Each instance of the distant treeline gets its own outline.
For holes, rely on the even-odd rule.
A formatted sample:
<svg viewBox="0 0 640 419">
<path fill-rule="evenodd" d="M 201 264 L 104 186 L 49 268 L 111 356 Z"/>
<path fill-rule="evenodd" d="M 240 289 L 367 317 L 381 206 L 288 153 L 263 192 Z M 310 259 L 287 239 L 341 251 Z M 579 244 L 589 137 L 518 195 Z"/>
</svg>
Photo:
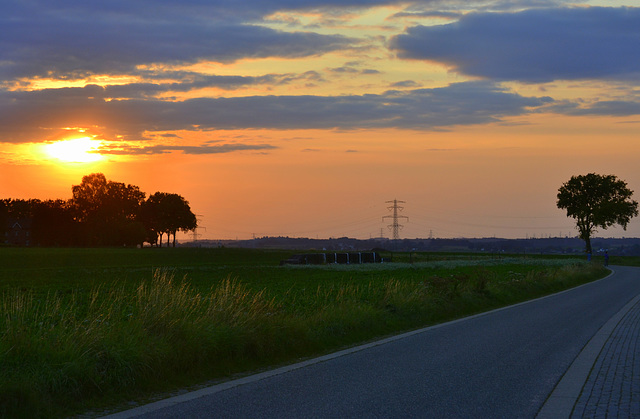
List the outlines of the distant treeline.
<svg viewBox="0 0 640 419">
<path fill-rule="evenodd" d="M 374 249 L 378 251 L 409 252 L 413 251 L 422 252 L 455 252 L 529 254 L 584 255 L 585 249 L 584 241 L 576 237 L 523 238 L 519 239 L 492 238 L 423 238 L 392 240 L 387 238 L 358 239 L 346 237 L 325 239 L 282 237 L 271 237 L 267 236 L 248 240 L 202 240 L 192 244 L 201 247 L 239 247 L 261 249 L 285 249 L 305 251 L 312 249 L 337 252 L 370 251 Z M 607 238 L 597 237 L 592 239 L 594 256 L 607 250 L 610 255 L 623 256 L 640 256 L 640 238 Z"/>
<path fill-rule="evenodd" d="M 177 231 L 188 231 L 197 228 L 197 220 L 188 203 L 182 196 L 172 193 L 157 192 L 147 197 L 138 186 L 107 180 L 103 173 L 95 173 L 83 177 L 81 184 L 72 186 L 72 196 L 71 200 L 5 199 L 0 200 L 0 236 L 6 244 L 33 246 L 134 246 L 146 243 L 156 246 L 162 246 L 163 236 L 167 236 L 166 243 L 175 245 L 175 236 Z"/>
</svg>

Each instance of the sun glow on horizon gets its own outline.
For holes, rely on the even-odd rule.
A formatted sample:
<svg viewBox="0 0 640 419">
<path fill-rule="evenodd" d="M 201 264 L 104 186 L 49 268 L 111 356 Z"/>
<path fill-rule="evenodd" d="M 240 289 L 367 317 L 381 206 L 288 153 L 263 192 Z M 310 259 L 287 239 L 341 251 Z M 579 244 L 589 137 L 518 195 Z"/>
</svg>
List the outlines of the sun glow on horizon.
<svg viewBox="0 0 640 419">
<path fill-rule="evenodd" d="M 79 138 L 55 142 L 44 146 L 44 151 L 48 156 L 67 163 L 87 163 L 96 162 L 104 159 L 103 155 L 99 154 L 98 149 L 102 145 L 102 141 L 93 139 L 88 137 Z"/>
</svg>

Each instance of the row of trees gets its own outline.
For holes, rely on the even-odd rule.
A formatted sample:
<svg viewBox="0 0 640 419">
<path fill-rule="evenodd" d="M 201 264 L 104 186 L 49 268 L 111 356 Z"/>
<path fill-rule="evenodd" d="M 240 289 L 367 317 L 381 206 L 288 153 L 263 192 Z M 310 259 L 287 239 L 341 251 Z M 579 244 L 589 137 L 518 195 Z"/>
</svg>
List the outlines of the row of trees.
<svg viewBox="0 0 640 419">
<path fill-rule="evenodd" d="M 196 216 L 191 210 L 188 202 L 180 195 L 171 193 L 157 192 L 147 197 L 138 186 L 108 180 L 103 173 L 95 173 L 83 177 L 81 184 L 72 186 L 72 198 L 68 200 L 16 200 L 8 199 L 0 200 L 0 234 L 11 228 L 11 223 L 19 223 L 30 231 L 30 241 L 33 245 L 48 246 L 124 246 L 140 245 L 146 242 L 156 246 L 162 246 L 163 236 L 167 237 L 167 245 L 172 244 L 175 248 L 176 232 L 194 230 L 197 226 Z"/>
</svg>

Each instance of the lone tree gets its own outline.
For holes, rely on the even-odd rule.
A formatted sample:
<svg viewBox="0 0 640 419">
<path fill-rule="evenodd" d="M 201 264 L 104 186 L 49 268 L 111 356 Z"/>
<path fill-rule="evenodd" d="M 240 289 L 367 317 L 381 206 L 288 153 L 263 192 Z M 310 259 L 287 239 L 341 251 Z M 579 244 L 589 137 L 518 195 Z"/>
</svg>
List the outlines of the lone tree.
<svg viewBox="0 0 640 419">
<path fill-rule="evenodd" d="M 567 211 L 567 216 L 575 219 L 580 238 L 586 242 L 586 253 L 592 253 L 591 237 L 597 228 L 605 229 L 616 224 L 621 225 L 625 230 L 631 218 L 638 215 L 638 202 L 631 199 L 633 191 L 628 188 L 626 183 L 613 175 L 600 175 L 593 173 L 585 175 L 574 176 L 559 188 L 557 196 L 557 207 Z"/>
</svg>

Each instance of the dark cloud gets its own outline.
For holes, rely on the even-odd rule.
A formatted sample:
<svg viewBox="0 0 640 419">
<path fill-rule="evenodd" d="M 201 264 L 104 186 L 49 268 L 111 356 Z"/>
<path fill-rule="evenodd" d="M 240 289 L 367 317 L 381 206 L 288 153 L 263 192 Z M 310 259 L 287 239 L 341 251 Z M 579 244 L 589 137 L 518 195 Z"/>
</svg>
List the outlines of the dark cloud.
<svg viewBox="0 0 640 419">
<path fill-rule="evenodd" d="M 457 11 L 430 11 L 408 11 L 396 13 L 393 17 L 396 18 L 404 18 L 408 17 L 415 18 L 432 18 L 439 19 L 452 20 L 460 18 L 464 13 Z"/>
<path fill-rule="evenodd" d="M 611 116 L 625 116 L 640 115 L 640 103 L 628 101 L 599 101 L 588 109 L 584 111 L 584 114 Z"/>
<path fill-rule="evenodd" d="M 273 86 L 290 84 L 296 82 L 321 82 L 325 81 L 319 73 L 314 71 L 310 71 L 300 74 L 269 74 L 261 76 L 210 76 L 188 72 L 168 72 L 162 75 L 161 79 L 180 79 L 180 82 L 171 82 L 157 83 L 153 82 L 100 86 L 91 84 L 81 87 L 46 89 L 20 92 L 19 96 L 24 99 L 37 100 L 75 98 L 124 99 L 130 98 L 134 99 L 151 97 L 169 92 L 186 92 L 198 89 L 209 88 L 216 88 L 226 90 L 232 90 L 259 85 Z M 147 78 L 153 78 L 157 76 L 147 76 Z"/>
<path fill-rule="evenodd" d="M 635 101 L 613 100 L 607 101 L 599 101 L 588 105 L 578 102 L 560 102 L 550 107 L 549 110 L 555 113 L 573 116 L 583 116 L 587 115 L 600 116 L 610 116 L 623 117 L 636 115 L 640 115 L 640 102 Z"/>
<path fill-rule="evenodd" d="M 357 69 L 352 67 L 346 66 L 341 66 L 343 67 L 332 68 L 328 70 L 335 73 L 345 73 L 356 74 L 361 72 Z"/>
<path fill-rule="evenodd" d="M 198 98 L 175 102 L 152 99 L 102 100 L 100 87 L 92 86 L 76 89 L 54 89 L 32 92 L 6 92 L 0 95 L 0 140 L 6 142 L 17 142 L 41 140 L 66 127 L 99 127 L 106 137 L 120 135 L 130 139 L 139 139 L 144 132 L 160 131 L 263 128 L 270 129 L 327 129 L 400 128 L 426 130 L 455 126 L 496 122 L 507 116 L 524 114 L 549 103 L 551 99 L 522 96 L 487 82 L 466 82 L 441 88 L 404 91 L 392 91 L 382 94 L 331 96 L 261 96 L 226 98 Z"/>
<path fill-rule="evenodd" d="M 138 74 L 140 65 L 187 64 L 205 60 L 229 62 L 245 58 L 261 58 L 274 57 L 295 58 L 312 56 L 359 46 L 359 40 L 337 35 L 328 35 L 310 32 L 284 32 L 261 26 L 263 18 L 274 12 L 289 10 L 319 10 L 336 13 L 374 6 L 407 3 L 396 0 L 283 0 L 275 1 L 251 0 L 240 2 L 233 0 L 204 1 L 200 0 L 111 0 L 107 2 L 90 2 L 78 0 L 7 0 L 0 3 L 0 44 L 3 48 L 0 63 L 0 81 L 14 81 L 21 78 L 50 77 L 61 79 L 77 79 L 97 74 Z M 405 57 L 436 59 L 449 62 L 470 74 L 483 73 L 472 65 L 467 66 L 457 60 L 458 55 L 466 56 L 468 52 L 435 53 L 416 46 L 425 34 L 430 38 L 441 30 L 454 41 L 477 29 L 492 28 L 486 13 L 475 19 L 466 15 L 457 25 L 460 30 L 413 27 L 406 35 L 396 38 L 395 45 Z M 413 14 L 443 14 L 452 16 L 469 7 L 468 2 L 457 0 L 447 1 L 423 0 L 410 3 L 415 7 L 407 10 Z M 474 7 L 500 10 L 558 4 L 551 0 L 505 1 L 487 1 L 474 2 Z M 518 19 L 518 14 L 504 14 L 505 26 L 511 18 Z M 203 81 L 223 84 L 225 79 Z M 226 82 L 232 87 L 236 81 L 229 78 Z M 361 74 L 373 74 L 374 70 L 364 70 Z M 480 44 L 484 38 L 474 35 Z M 591 35 L 596 40 L 600 33 Z"/>
<path fill-rule="evenodd" d="M 220 19 L 224 16 L 251 6 L 232 2 L 210 2 L 194 1 L 176 2 L 121 1 L 98 2 L 60 1 L 53 2 L 25 1 L 8 1 L 0 5 L 0 44 L 3 48 L 0 63 L 0 79 L 11 80 L 23 77 L 48 77 L 72 79 L 94 74 L 121 74 L 134 71 L 138 65 L 161 63 L 193 63 L 204 59 L 221 62 L 230 62 L 244 58 L 284 57 L 293 58 L 312 56 L 350 47 L 358 41 L 338 35 L 324 35 L 308 32 L 283 32 L 233 19 Z"/>
<path fill-rule="evenodd" d="M 401 0 L 279 0 L 275 1 L 255 0 L 245 0 L 241 2 L 234 0 L 214 0 L 210 1 L 198 0 L 111 0 L 107 2 L 90 2 L 83 0 L 7 0 L 2 3 L 5 12 L 25 17 L 40 16 L 52 17 L 73 15 L 78 16 L 106 15 L 112 18 L 129 19 L 142 19 L 146 17 L 154 19 L 169 19 L 211 20 L 219 22 L 258 20 L 267 15 L 277 11 L 286 10 L 301 10 L 333 8 L 356 8 L 403 3 Z"/>
<path fill-rule="evenodd" d="M 409 28 L 405 34 L 396 36 L 390 44 L 402 58 L 429 60 L 445 63 L 464 74 L 498 80 L 517 80 L 527 82 L 546 82 L 556 80 L 637 78 L 640 74 L 640 8 L 613 8 L 592 7 L 531 10 L 514 13 L 470 13 L 454 23 L 430 27 L 420 26 Z"/>
<path fill-rule="evenodd" d="M 390 87 L 395 88 L 414 88 L 420 86 L 417 82 L 410 80 L 406 80 L 404 81 L 396 82 L 391 84 Z"/>
<path fill-rule="evenodd" d="M 405 3 L 405 8 L 400 12 L 393 15 L 392 18 L 404 18 L 456 20 L 473 10 L 477 12 L 515 12 L 524 10 L 546 8 L 553 8 L 562 7 L 563 5 L 576 3 L 572 0 L 481 0 L 470 2 L 467 0 L 447 0 L 443 1 L 435 0 L 426 0 Z"/>
<path fill-rule="evenodd" d="M 141 98 L 158 95 L 168 92 L 186 92 L 198 89 L 209 88 L 216 88 L 224 90 L 233 90 L 260 85 L 271 86 L 284 85 L 297 82 L 320 82 L 325 81 L 319 73 L 311 71 L 300 74 L 269 74 L 261 76 L 231 76 L 203 75 L 194 73 L 181 75 L 168 73 L 163 74 L 163 78 L 181 78 L 180 82 L 164 83 L 135 83 L 120 85 L 112 85 L 105 87 L 101 97 L 110 98 Z"/>
<path fill-rule="evenodd" d="M 341 67 L 331 68 L 327 70 L 330 72 L 336 74 L 362 75 L 374 75 L 381 74 L 381 72 L 377 70 L 373 69 L 360 69 L 350 66 L 346 65 Z"/>
<path fill-rule="evenodd" d="M 103 155 L 146 155 L 165 154 L 178 151 L 187 154 L 197 155 L 220 154 L 241 151 L 261 151 L 277 149 L 277 147 L 267 144 L 242 144 L 232 143 L 230 144 L 202 145 L 198 146 L 172 145 L 159 145 L 138 147 L 128 146 L 109 146 L 101 147 L 97 152 Z"/>
</svg>

